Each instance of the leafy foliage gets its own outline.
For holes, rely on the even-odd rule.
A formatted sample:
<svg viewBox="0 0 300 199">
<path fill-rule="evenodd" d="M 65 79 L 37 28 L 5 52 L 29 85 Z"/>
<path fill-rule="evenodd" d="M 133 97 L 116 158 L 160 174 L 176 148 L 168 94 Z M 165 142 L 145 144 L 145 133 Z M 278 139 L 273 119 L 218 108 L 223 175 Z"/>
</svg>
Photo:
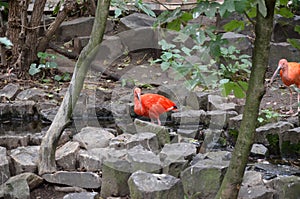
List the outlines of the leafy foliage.
<svg viewBox="0 0 300 199">
<path fill-rule="evenodd" d="M 2 44 L 8 49 L 10 49 L 13 45 L 11 41 L 6 37 L 0 37 L 0 44 Z"/>
<path fill-rule="evenodd" d="M 37 55 L 39 59 L 39 64 L 33 63 L 30 66 L 29 73 L 32 77 L 33 76 L 41 72 L 43 73 L 41 80 L 45 83 L 51 81 L 48 79 L 44 79 L 45 75 L 45 71 L 51 69 L 57 68 L 57 64 L 54 60 L 56 59 L 56 55 L 42 52 L 39 52 Z M 69 81 L 70 79 L 70 75 L 69 73 L 65 73 L 62 75 L 55 75 L 54 78 L 55 81 Z"/>
</svg>

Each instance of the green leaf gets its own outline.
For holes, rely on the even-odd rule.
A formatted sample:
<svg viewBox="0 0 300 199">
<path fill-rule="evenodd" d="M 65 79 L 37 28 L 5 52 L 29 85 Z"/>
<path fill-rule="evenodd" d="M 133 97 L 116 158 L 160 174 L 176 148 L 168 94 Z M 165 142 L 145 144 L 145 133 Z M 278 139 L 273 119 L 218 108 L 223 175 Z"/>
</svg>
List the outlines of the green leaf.
<svg viewBox="0 0 300 199">
<path fill-rule="evenodd" d="M 298 32 L 300 35 L 300 25 L 296 25 L 294 29 L 294 31 Z"/>
<path fill-rule="evenodd" d="M 235 30 L 241 31 L 239 30 L 244 30 L 245 24 L 245 22 L 243 21 L 233 20 L 229 22 L 223 26 L 224 30 L 228 32 Z"/>
<path fill-rule="evenodd" d="M 181 48 L 181 49 L 186 55 L 191 56 L 191 54 L 190 54 L 192 50 L 184 46 L 184 47 Z"/>
<path fill-rule="evenodd" d="M 174 21 L 168 23 L 167 26 L 168 29 L 178 31 L 181 29 L 181 23 L 180 19 L 177 19 L 173 20 Z"/>
<path fill-rule="evenodd" d="M 35 66 L 38 66 L 34 63 L 30 65 L 29 74 L 32 76 L 40 72 L 41 70 Z"/>
<path fill-rule="evenodd" d="M 191 20 L 192 18 L 193 20 L 193 15 L 192 14 L 187 12 L 183 12 L 180 18 L 182 21 L 187 22 Z"/>
<path fill-rule="evenodd" d="M 164 72 L 165 71 L 170 67 L 170 63 L 168 62 L 162 62 L 161 64 L 161 68 Z"/>
<path fill-rule="evenodd" d="M 169 52 L 164 52 L 162 56 L 161 55 L 162 60 L 167 61 L 173 57 L 173 54 Z"/>
<path fill-rule="evenodd" d="M 265 0 L 256 0 L 257 5 L 258 3 L 258 7 L 260 14 L 264 17 L 268 16 L 267 15 L 267 9 L 265 4 Z"/>
<path fill-rule="evenodd" d="M 278 14 L 279 14 L 284 17 L 286 18 L 290 18 L 294 17 L 294 15 L 288 8 L 284 7 L 282 8 L 280 8 L 278 12 Z"/>
<path fill-rule="evenodd" d="M 113 17 L 118 18 L 120 15 L 121 17 L 122 11 L 120 8 L 116 8 L 114 12 L 115 16 Z"/>
<path fill-rule="evenodd" d="M 162 50 L 168 50 L 176 47 L 176 45 L 172 44 L 171 44 L 167 42 L 163 39 L 164 40 L 160 40 L 158 43 L 160 46 L 161 44 Z"/>
<path fill-rule="evenodd" d="M 12 42 L 6 37 L 0 37 L 0 43 L 6 45 L 4 46 L 8 49 L 12 48 L 10 47 L 13 46 Z"/>
<path fill-rule="evenodd" d="M 59 82 L 60 81 L 62 80 L 62 76 L 58 75 L 55 75 L 54 78 L 54 80 Z"/>
<path fill-rule="evenodd" d="M 57 63 L 55 62 L 46 62 L 45 65 L 46 68 L 57 68 Z"/>
<path fill-rule="evenodd" d="M 235 82 L 233 84 L 233 92 L 235 97 L 240 98 L 244 98 L 245 97 L 245 93 L 243 89 Z"/>
<path fill-rule="evenodd" d="M 137 3 L 135 4 L 137 8 L 141 10 L 149 16 L 154 17 L 156 17 L 155 13 L 149 8 L 147 4 L 145 4 L 140 0 L 135 2 Z"/>
<path fill-rule="evenodd" d="M 288 37 L 287 41 L 294 47 L 300 50 L 300 40 L 298 39 L 289 39 Z"/>
<path fill-rule="evenodd" d="M 250 2 L 246 0 L 238 0 L 240 1 L 235 1 L 234 4 L 235 4 L 235 8 L 236 12 L 240 13 L 244 13 L 249 7 L 250 9 Z"/>
</svg>

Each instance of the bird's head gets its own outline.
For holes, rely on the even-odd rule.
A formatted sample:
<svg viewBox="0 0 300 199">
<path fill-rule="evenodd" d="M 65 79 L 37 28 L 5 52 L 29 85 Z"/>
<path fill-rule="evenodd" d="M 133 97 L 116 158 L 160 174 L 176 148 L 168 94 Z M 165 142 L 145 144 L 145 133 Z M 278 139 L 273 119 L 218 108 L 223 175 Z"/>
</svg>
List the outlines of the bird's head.
<svg viewBox="0 0 300 199">
<path fill-rule="evenodd" d="M 277 68 L 273 75 L 271 79 L 270 83 L 271 85 L 273 81 L 280 69 L 284 70 L 288 67 L 288 63 L 286 59 L 281 59 L 278 64 Z"/>
<path fill-rule="evenodd" d="M 140 102 L 141 100 L 141 89 L 137 87 L 135 87 L 134 90 L 134 97 L 136 97 Z"/>
</svg>

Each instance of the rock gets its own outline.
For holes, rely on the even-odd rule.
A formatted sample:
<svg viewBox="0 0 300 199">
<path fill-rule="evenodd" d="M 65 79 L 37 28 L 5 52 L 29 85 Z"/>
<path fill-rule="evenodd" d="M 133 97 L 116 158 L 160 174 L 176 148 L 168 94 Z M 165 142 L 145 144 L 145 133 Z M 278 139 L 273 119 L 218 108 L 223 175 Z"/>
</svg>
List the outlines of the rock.
<svg viewBox="0 0 300 199">
<path fill-rule="evenodd" d="M 74 38 L 73 45 L 74 43 L 74 51 L 78 54 L 80 54 L 81 50 L 87 45 L 90 39 L 90 36 L 82 36 Z"/>
<path fill-rule="evenodd" d="M 294 128 L 287 131 L 281 131 L 279 134 L 279 140 L 281 156 L 286 158 L 291 157 L 298 157 L 299 153 L 300 141 L 300 127 L 296 128 Z"/>
<path fill-rule="evenodd" d="M 10 178 L 9 161 L 8 161 L 6 148 L 2 147 L 0 147 L 0 176 L 1 176 L 0 180 L 0 184 L 2 184 Z"/>
<path fill-rule="evenodd" d="M 215 155 L 211 155 L 215 152 L 210 152 L 211 158 L 206 154 L 198 154 L 197 161 L 194 161 L 192 165 L 181 172 L 181 179 L 183 184 L 184 190 L 185 195 L 189 198 L 193 198 L 193 197 L 209 199 L 214 197 L 219 189 L 227 168 L 229 164 L 229 160 L 223 160 L 226 152 L 221 152 L 224 154 L 219 157 L 221 153 L 216 153 Z M 202 178 L 204 180 L 198 180 Z"/>
<path fill-rule="evenodd" d="M 53 174 L 45 174 L 42 176 L 47 182 L 72 186 L 84 188 L 89 189 L 96 189 L 100 187 L 101 185 L 101 181 L 100 177 L 96 174 L 91 172 L 75 172 L 59 171 Z"/>
<path fill-rule="evenodd" d="M 71 193 L 64 196 L 63 199 L 97 199 L 99 198 L 99 194 L 96 192 L 83 192 L 79 193 Z"/>
<path fill-rule="evenodd" d="M 186 96 L 185 104 L 195 110 L 202 110 L 207 111 L 208 109 L 208 97 L 209 93 L 207 92 L 190 92 L 189 95 Z"/>
<path fill-rule="evenodd" d="M 78 141 L 79 142 L 81 147 L 86 149 L 99 148 L 103 148 L 109 146 L 109 143 L 110 139 L 114 138 L 115 136 L 104 128 L 92 127 L 86 127 L 82 129 L 81 129 L 80 133 L 76 134 L 73 139 L 74 141 Z"/>
<path fill-rule="evenodd" d="M 0 96 L 1 100 L 3 98 L 10 100 L 15 99 L 13 98 L 17 95 L 16 94 L 20 88 L 21 87 L 17 84 L 9 83 L 0 90 Z"/>
<path fill-rule="evenodd" d="M 275 193 L 276 198 L 284 198 L 286 199 L 291 198 L 289 199 L 296 198 L 294 199 L 299 198 L 300 194 L 300 177 L 296 176 L 279 176 L 269 181 L 267 184 L 269 186 L 275 190 L 276 190 L 276 195 Z"/>
<path fill-rule="evenodd" d="M 149 132 L 153 133 L 157 136 L 159 148 L 160 148 L 166 144 L 166 143 L 170 143 L 170 137 L 169 132 L 167 128 L 163 126 L 158 126 L 158 125 L 147 122 L 137 119 L 135 119 L 134 122 L 135 127 L 137 132 L 140 133 Z"/>
<path fill-rule="evenodd" d="M 251 153 L 252 155 L 257 156 L 261 156 L 265 157 L 267 155 L 268 151 L 268 150 L 264 145 L 260 144 L 253 144 L 252 146 Z"/>
<path fill-rule="evenodd" d="M 221 134 L 223 131 L 224 130 L 214 129 L 207 129 L 205 130 L 204 131 L 204 140 L 201 146 L 200 151 L 201 153 L 205 153 L 217 148 L 221 146 L 222 144 L 222 139 Z"/>
<path fill-rule="evenodd" d="M 30 135 L 2 135 L 4 136 L 0 136 L 0 146 L 5 147 L 7 149 L 12 149 L 23 146 L 27 146 L 30 140 Z"/>
<path fill-rule="evenodd" d="M 240 199 L 259 199 L 272 198 L 276 198 L 275 195 L 275 190 L 265 186 L 254 186 L 244 187 L 242 186 L 239 192 L 238 197 Z"/>
<path fill-rule="evenodd" d="M 188 124 L 197 125 L 202 121 L 203 121 L 206 116 L 206 112 L 202 110 L 186 110 L 188 111 L 184 111 L 173 113 L 171 116 L 171 117 L 175 124 L 186 125 Z"/>
<path fill-rule="evenodd" d="M 78 142 L 73 142 L 69 141 L 61 147 L 56 150 L 56 164 L 64 170 L 75 170 L 76 168 L 76 155 L 80 148 L 80 146 Z"/>
<path fill-rule="evenodd" d="M 149 16 L 145 14 L 139 13 L 134 13 L 127 16 L 123 17 L 120 19 L 121 23 L 123 23 L 126 27 L 130 29 L 134 29 L 142 27 L 152 27 L 155 20 L 154 18 Z"/>
<path fill-rule="evenodd" d="M 56 33 L 56 38 L 59 42 L 60 41 L 66 42 L 71 40 L 76 37 L 89 36 L 91 33 L 94 21 L 94 17 L 79 17 L 81 18 L 76 18 L 72 20 L 66 21 L 63 22 L 59 28 Z M 105 32 L 107 32 L 113 29 L 113 25 L 112 21 L 108 20 Z M 77 31 L 80 30 L 82 31 Z"/>
<path fill-rule="evenodd" d="M 262 144 L 268 148 L 270 155 L 280 155 L 280 142 L 281 142 L 280 138 L 280 134 L 283 134 L 281 133 L 287 131 L 292 128 L 293 128 L 293 125 L 291 123 L 282 121 L 280 121 L 276 123 L 270 123 L 260 127 L 256 129 L 255 139 L 254 142 Z"/>
<path fill-rule="evenodd" d="M 262 173 L 255 171 L 246 171 L 244 174 L 244 176 L 241 188 L 239 192 L 238 198 L 245 199 L 254 199 L 273 198 L 274 196 L 275 190 L 272 189 L 264 185 L 263 179 L 262 177 Z"/>
<path fill-rule="evenodd" d="M 195 138 L 195 137 L 197 133 L 197 129 L 177 129 L 177 133 L 183 137 L 190 138 Z"/>
<path fill-rule="evenodd" d="M 244 115 L 240 114 L 234 117 L 229 118 L 228 125 L 229 128 L 232 129 L 239 129 L 240 127 L 240 126 L 243 116 Z"/>
<path fill-rule="evenodd" d="M 132 173 L 138 170 L 142 170 L 146 172 L 152 172 L 156 173 L 160 172 L 161 168 L 161 163 L 158 157 L 153 152 L 145 150 L 142 146 L 137 146 L 133 148 L 128 150 L 113 150 L 109 153 L 109 157 L 104 161 L 102 169 L 102 181 L 103 181 L 101 189 L 101 197 L 106 198 L 110 196 L 125 196 L 129 194 L 129 188 L 127 182 L 129 178 Z M 118 176 L 117 178 L 114 176 Z"/>
<path fill-rule="evenodd" d="M 12 177 L 6 182 L 4 184 L 0 185 L 0 198 L 6 198 L 23 199 L 30 198 L 30 190 L 32 190 L 43 182 L 43 179 L 37 175 L 32 173 L 24 173 Z"/>
<path fill-rule="evenodd" d="M 299 33 L 295 31 L 295 26 L 298 25 L 299 27 L 300 23 L 300 16 L 296 16 L 296 14 L 293 18 L 289 18 L 283 17 L 280 15 L 275 15 L 274 24 L 273 34 L 272 37 L 275 43 L 276 42 L 286 42 L 288 38 L 300 39 L 300 37 Z"/>
<path fill-rule="evenodd" d="M 80 171 L 82 169 L 89 171 L 98 171 L 102 169 L 102 166 L 104 159 L 108 157 L 108 154 L 111 149 L 105 148 L 92 148 L 94 149 L 84 150 L 80 150 L 78 153 L 77 159 L 78 159 L 79 167 Z"/>
<path fill-rule="evenodd" d="M 128 31 L 124 31 L 118 34 L 124 46 L 126 46 L 129 52 L 132 51 L 140 49 L 146 49 L 150 48 L 155 49 L 160 49 L 160 47 L 158 44 L 160 37 L 158 36 L 159 32 L 151 27 L 144 27 L 140 28 L 134 29 Z M 168 38 L 168 32 L 165 34 L 167 34 L 166 38 Z"/>
<path fill-rule="evenodd" d="M 44 92 L 44 90 L 37 88 L 29 88 L 31 89 L 27 89 L 22 91 L 17 95 L 16 99 L 19 100 L 23 100 L 21 101 L 25 100 L 40 101 L 42 99 L 46 96 L 48 95 Z"/>
<path fill-rule="evenodd" d="M 110 148 L 118 149 L 118 150 L 122 149 L 126 149 L 127 147 L 127 142 L 130 138 L 132 135 L 133 134 L 124 133 L 122 134 L 117 136 L 111 139 L 109 145 Z"/>
<path fill-rule="evenodd" d="M 269 61 L 269 65 L 273 70 L 271 71 L 275 71 L 278 65 L 278 62 L 280 58 L 284 58 L 291 62 L 293 61 L 297 62 L 300 61 L 296 58 L 299 57 L 300 57 L 300 51 L 298 50 L 290 44 L 291 43 L 285 42 L 275 43 L 271 42 L 270 49 L 270 53 L 272 56 L 271 55 Z"/>
<path fill-rule="evenodd" d="M 295 175 L 299 176 L 300 174 L 300 170 L 292 166 L 284 165 L 279 165 L 281 164 L 276 165 L 268 163 L 255 163 L 254 168 L 256 170 L 260 171 L 264 173 L 264 179 L 271 179 L 277 176 L 288 176 Z"/>
<path fill-rule="evenodd" d="M 163 148 L 159 154 L 159 156 L 163 166 L 163 172 L 172 175 L 176 177 L 180 177 L 180 172 L 186 168 L 188 164 L 196 154 L 196 145 L 195 145 L 191 143 L 174 143 L 172 144 L 166 144 Z"/>
<path fill-rule="evenodd" d="M 46 121 L 51 122 L 53 121 L 55 116 L 56 116 L 57 112 L 58 112 L 59 106 L 55 106 L 51 107 L 42 109 L 39 110 L 39 115 L 40 115 L 42 120 Z"/>
<path fill-rule="evenodd" d="M 131 136 L 127 141 L 126 146 L 127 144 L 127 149 L 130 149 L 136 146 L 140 145 L 144 148 L 148 150 L 156 153 L 157 151 L 158 153 L 159 147 L 158 140 L 156 134 L 152 133 L 145 132 L 143 133 L 138 133 Z"/>
<path fill-rule="evenodd" d="M 34 116 L 35 112 L 35 102 L 33 101 L 15 101 L 12 103 L 0 103 L 0 115 L 2 119 L 9 118 L 7 119 L 18 118 L 27 119 Z"/>
<path fill-rule="evenodd" d="M 174 177 L 170 175 L 162 174 L 154 174 L 148 173 L 141 171 L 137 171 L 132 174 L 129 179 L 128 182 L 130 193 L 132 199 L 156 198 L 173 199 L 178 199 L 182 198 L 183 199 L 184 197 L 183 187 L 181 182 L 180 179 Z"/>
<path fill-rule="evenodd" d="M 37 165 L 39 150 L 40 147 L 38 146 L 28 146 L 26 147 L 19 147 L 15 149 L 11 150 L 11 152 L 10 157 L 11 157 L 14 170 L 16 173 L 14 174 L 18 174 L 26 172 L 30 172 L 34 173 L 37 172 Z"/>
<path fill-rule="evenodd" d="M 208 111 L 206 112 L 206 116 L 203 122 L 207 126 L 211 129 L 220 129 L 225 128 L 228 126 L 228 122 L 231 117 L 234 117 L 238 115 L 239 114 L 235 111 L 234 111 L 214 110 L 212 111 Z"/>
<path fill-rule="evenodd" d="M 236 109 L 236 104 L 231 102 L 228 102 L 228 99 L 224 97 L 222 97 L 218 95 L 208 95 L 208 109 L 209 111 L 216 110 L 231 111 L 235 111 Z"/>
<path fill-rule="evenodd" d="M 179 87 L 178 84 L 181 79 L 173 79 L 178 82 L 174 83 L 176 84 L 167 85 L 169 86 L 163 85 L 160 86 L 159 85 L 157 94 L 163 95 L 164 96 L 175 102 L 176 105 L 179 110 L 182 103 L 183 104 L 187 95 L 189 94 L 189 90 L 187 88 L 183 87 Z M 176 75 L 168 75 L 168 78 L 171 78 L 175 76 Z M 174 71 L 170 70 L 169 73 L 171 73 Z M 170 113 L 169 111 L 168 113 Z"/>
<path fill-rule="evenodd" d="M 222 39 L 227 39 L 228 41 L 228 46 L 234 46 L 244 54 L 246 54 L 251 55 L 252 51 L 252 43 L 248 35 L 241 34 L 232 32 L 227 32 L 223 34 Z"/>
</svg>

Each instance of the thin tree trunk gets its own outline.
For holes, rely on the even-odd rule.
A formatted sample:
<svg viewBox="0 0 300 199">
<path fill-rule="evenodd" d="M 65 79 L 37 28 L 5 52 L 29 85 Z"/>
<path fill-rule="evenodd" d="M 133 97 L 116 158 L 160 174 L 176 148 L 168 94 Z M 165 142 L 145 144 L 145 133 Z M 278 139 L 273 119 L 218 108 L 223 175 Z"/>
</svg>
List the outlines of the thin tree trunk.
<svg viewBox="0 0 300 199">
<path fill-rule="evenodd" d="M 265 91 L 264 83 L 269 57 L 270 40 L 272 32 L 275 0 L 264 0 L 267 8 L 267 16 L 263 17 L 257 10 L 257 18 L 255 28 L 256 39 L 254 45 L 252 61 L 252 67 L 247 94 L 245 107 L 237 141 L 232 156 L 229 167 L 226 173 L 219 191 L 215 198 L 216 199 L 233 199 L 237 198 L 239 190 L 241 186 L 246 165 L 247 165 L 249 155 L 254 139 L 260 103 Z"/>
<path fill-rule="evenodd" d="M 58 112 L 55 117 L 51 125 L 42 141 L 40 149 L 39 158 L 39 174 L 41 175 L 45 173 L 51 173 L 56 171 L 55 154 L 57 143 L 66 125 L 69 123 L 72 112 L 76 104 L 79 95 L 83 86 L 84 79 L 89 67 L 90 63 L 93 59 L 95 55 L 97 50 L 96 46 L 102 42 L 109 10 L 110 0 L 98 0 L 98 1 L 95 19 L 90 39 L 88 44 L 82 51 L 80 55 L 76 64 L 74 72 L 68 89 L 63 100 Z"/>
</svg>

